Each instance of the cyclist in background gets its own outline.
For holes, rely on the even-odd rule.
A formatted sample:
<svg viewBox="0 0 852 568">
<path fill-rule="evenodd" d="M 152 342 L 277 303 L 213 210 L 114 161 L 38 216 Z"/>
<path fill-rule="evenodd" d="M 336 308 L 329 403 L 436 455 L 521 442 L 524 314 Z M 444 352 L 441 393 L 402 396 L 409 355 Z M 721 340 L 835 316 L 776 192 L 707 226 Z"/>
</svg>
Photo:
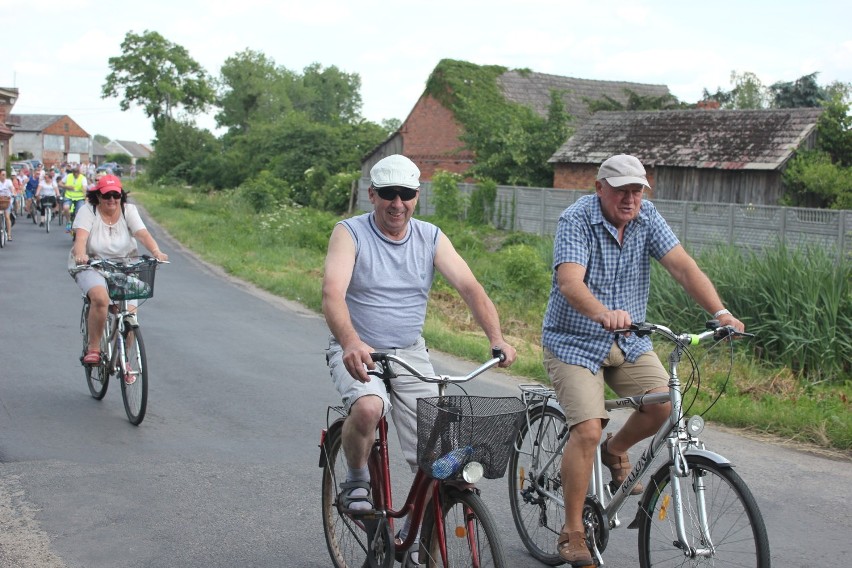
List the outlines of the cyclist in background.
<svg viewBox="0 0 852 568">
<path fill-rule="evenodd" d="M 84 201 L 86 197 L 86 193 L 88 189 L 88 184 L 85 175 L 81 174 L 79 165 L 75 165 L 72 170 L 65 178 L 60 186 L 65 190 L 63 201 L 63 209 L 62 213 L 66 220 L 66 233 L 71 233 L 71 224 L 74 218 L 73 214 Z"/>
<path fill-rule="evenodd" d="M 50 207 L 56 213 L 59 200 L 59 190 L 54 178 L 53 171 L 48 169 L 44 174 L 35 194 L 36 201 L 40 215 L 43 215 L 40 219 L 39 226 L 44 226 L 44 207 Z"/>
<path fill-rule="evenodd" d="M 31 218 L 35 219 L 37 205 L 34 201 L 34 197 L 42 176 L 41 166 L 37 166 L 28 179 L 25 185 L 25 191 L 27 218 Z"/>
<path fill-rule="evenodd" d="M 7 238 L 8 242 L 12 240 L 11 233 L 11 213 L 13 205 L 14 186 L 11 180 L 7 179 L 7 174 L 5 168 L 0 168 L 0 196 L 9 197 L 10 201 L 9 206 L 0 211 L 5 217 Z"/>
<path fill-rule="evenodd" d="M 496 308 L 461 256 L 436 225 L 411 218 L 417 204 L 420 171 L 409 158 L 393 154 L 381 160 L 371 169 L 371 185 L 368 191 L 374 211 L 337 223 L 330 238 L 323 282 L 323 312 L 332 335 L 326 357 L 332 378 L 348 413 L 342 432 L 342 444 L 348 467 L 345 482 L 341 484 L 340 501 L 344 509 L 352 511 L 372 509 L 367 461 L 379 420 L 390 411 L 396 427 L 402 451 L 414 472 L 417 468 L 416 398 L 437 396 L 437 386 L 404 376 L 394 380 L 394 400 L 390 399 L 381 380 L 371 380 L 366 370 L 376 368 L 369 355 L 377 350 L 397 354 L 427 375 L 434 373 L 422 334 L 428 295 L 436 268 L 456 290 L 467 304 L 493 347 L 502 349 L 507 358 L 499 365 L 506 368 L 515 361 L 516 350 L 504 340 Z M 418 550 L 416 546 L 409 550 L 410 557 Z M 406 538 L 407 525 L 399 536 Z"/>
</svg>

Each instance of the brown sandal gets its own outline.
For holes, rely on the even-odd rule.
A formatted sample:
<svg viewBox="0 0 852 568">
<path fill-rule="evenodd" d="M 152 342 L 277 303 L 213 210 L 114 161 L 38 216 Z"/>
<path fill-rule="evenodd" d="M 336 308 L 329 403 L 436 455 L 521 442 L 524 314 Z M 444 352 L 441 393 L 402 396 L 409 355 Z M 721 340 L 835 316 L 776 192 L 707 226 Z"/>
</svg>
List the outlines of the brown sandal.
<svg viewBox="0 0 852 568">
<path fill-rule="evenodd" d="M 601 460 L 609 469 L 611 474 L 613 485 L 612 490 L 614 491 L 622 484 L 629 474 L 632 468 L 627 454 L 621 455 L 616 455 L 608 451 L 608 442 L 613 437 L 612 433 L 608 433 L 607 437 L 601 445 Z M 643 491 L 643 487 L 641 483 L 636 483 L 629 494 L 634 495 L 640 495 Z"/>
<path fill-rule="evenodd" d="M 594 566 L 591 554 L 585 540 L 583 531 L 565 531 L 563 526 L 563 531 L 560 533 L 557 545 L 558 554 L 561 559 L 575 568 L 579 567 Z"/>
</svg>

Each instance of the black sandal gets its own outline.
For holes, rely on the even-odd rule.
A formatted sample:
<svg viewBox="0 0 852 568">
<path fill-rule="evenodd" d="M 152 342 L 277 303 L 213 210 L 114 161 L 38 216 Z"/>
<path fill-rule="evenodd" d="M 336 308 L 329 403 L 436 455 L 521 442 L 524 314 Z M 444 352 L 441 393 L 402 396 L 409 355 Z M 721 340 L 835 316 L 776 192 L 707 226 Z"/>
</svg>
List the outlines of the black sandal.
<svg viewBox="0 0 852 568">
<path fill-rule="evenodd" d="M 370 483 L 367 481 L 349 481 L 340 484 L 340 492 L 338 495 L 338 503 L 343 514 L 363 514 L 373 510 L 373 505 L 370 496 Z M 352 510 L 351 506 L 356 503 L 366 503 L 370 505 L 369 509 L 358 509 Z M 356 496 L 352 495 L 353 491 L 357 489 L 363 489 L 367 491 L 367 495 L 361 496 Z"/>
</svg>

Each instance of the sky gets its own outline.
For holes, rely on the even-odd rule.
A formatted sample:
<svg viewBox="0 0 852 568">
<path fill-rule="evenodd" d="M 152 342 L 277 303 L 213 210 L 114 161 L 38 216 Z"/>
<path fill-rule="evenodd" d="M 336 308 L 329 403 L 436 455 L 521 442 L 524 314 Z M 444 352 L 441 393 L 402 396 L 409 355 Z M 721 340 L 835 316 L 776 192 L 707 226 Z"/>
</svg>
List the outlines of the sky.
<svg viewBox="0 0 852 568">
<path fill-rule="evenodd" d="M 108 58 L 122 55 L 120 46 L 127 32 L 155 31 L 184 49 L 214 78 L 227 58 L 247 49 L 263 53 L 278 65 L 299 73 L 313 63 L 361 76 L 362 115 L 368 120 L 405 119 L 423 92 L 430 72 L 445 58 L 578 78 L 664 84 L 683 102 L 697 102 L 704 90 L 731 89 L 731 73 L 754 72 L 764 85 L 793 80 L 816 71 L 821 86 L 835 81 L 852 82 L 852 3 L 848 0 L 717 0 L 710 2 L 647 0 L 435 0 L 425 1 L 337 0 L 155 0 L 104 2 L 89 0 L 0 0 L 0 14 L 5 15 L 0 51 L 0 87 L 18 87 L 20 96 L 11 113 L 68 115 L 90 134 L 150 144 L 154 136 L 151 121 L 138 106 L 121 112 L 118 98 L 101 99 L 101 90 L 109 71 Z M 213 112 L 197 117 L 197 124 L 217 133 Z"/>
</svg>

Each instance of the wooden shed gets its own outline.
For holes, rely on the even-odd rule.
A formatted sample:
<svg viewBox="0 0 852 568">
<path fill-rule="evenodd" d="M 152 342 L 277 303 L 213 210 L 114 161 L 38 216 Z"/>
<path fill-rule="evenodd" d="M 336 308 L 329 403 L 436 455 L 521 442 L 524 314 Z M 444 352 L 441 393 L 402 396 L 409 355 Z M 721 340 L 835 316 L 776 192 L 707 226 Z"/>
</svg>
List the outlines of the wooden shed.
<svg viewBox="0 0 852 568">
<path fill-rule="evenodd" d="M 788 161 L 797 150 L 814 148 L 816 138 L 816 127 L 822 109 L 801 108 L 797 109 L 741 110 L 618 111 L 595 113 L 548 161 L 554 164 L 554 187 L 566 189 L 593 189 L 598 166 L 608 157 L 621 153 L 634 155 L 645 165 L 652 188 L 652 196 L 659 199 L 763 205 L 775 205 L 784 192 L 782 173 Z"/>
</svg>

